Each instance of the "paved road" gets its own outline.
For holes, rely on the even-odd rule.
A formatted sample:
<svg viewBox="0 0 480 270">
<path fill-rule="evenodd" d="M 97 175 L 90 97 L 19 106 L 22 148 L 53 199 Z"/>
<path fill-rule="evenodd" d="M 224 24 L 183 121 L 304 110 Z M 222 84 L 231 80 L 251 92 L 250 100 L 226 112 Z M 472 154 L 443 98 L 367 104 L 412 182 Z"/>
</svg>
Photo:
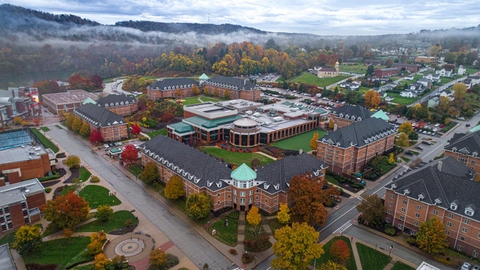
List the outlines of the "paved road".
<svg viewBox="0 0 480 270">
<path fill-rule="evenodd" d="M 140 211 L 149 219 L 193 262 L 201 269 L 204 263 L 208 263 L 211 269 L 226 269 L 232 263 L 208 242 L 177 217 L 164 208 L 162 204 L 155 200 L 138 184 L 132 181 L 105 159 L 98 154 L 93 152 L 85 141 L 65 130 L 57 128 L 53 128 L 46 133 L 50 136 L 67 151 L 72 154 L 78 155 L 82 160 L 102 176 L 106 180 L 121 194 L 126 198 Z"/>
</svg>

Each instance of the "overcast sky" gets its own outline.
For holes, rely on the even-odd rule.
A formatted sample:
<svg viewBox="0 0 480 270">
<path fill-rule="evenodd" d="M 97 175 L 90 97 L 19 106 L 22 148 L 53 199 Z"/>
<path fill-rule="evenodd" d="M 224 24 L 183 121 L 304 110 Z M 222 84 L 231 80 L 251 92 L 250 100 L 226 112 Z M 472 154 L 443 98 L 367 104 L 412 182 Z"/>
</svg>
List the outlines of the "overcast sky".
<svg viewBox="0 0 480 270">
<path fill-rule="evenodd" d="M 72 14 L 105 24 L 113 24 L 118 21 L 131 20 L 145 20 L 163 22 L 211 23 L 218 24 L 228 23 L 257 28 L 261 30 L 276 32 L 310 33 L 321 35 L 373 35 L 417 32 L 422 29 L 442 29 L 472 27 L 480 24 L 480 0 L 390 0 L 386 1 L 370 0 L 238 0 L 234 1 L 224 0 L 89 0 L 0 0 L 0 3 L 9 3 L 23 7 L 56 14 Z"/>
</svg>

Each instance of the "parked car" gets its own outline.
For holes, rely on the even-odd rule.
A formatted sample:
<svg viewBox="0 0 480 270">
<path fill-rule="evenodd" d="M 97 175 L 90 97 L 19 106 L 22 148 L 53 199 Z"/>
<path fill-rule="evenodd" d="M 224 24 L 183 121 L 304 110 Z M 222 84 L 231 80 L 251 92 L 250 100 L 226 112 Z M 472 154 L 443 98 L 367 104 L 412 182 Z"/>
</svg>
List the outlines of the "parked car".
<svg viewBox="0 0 480 270">
<path fill-rule="evenodd" d="M 419 146 L 415 146 L 414 148 L 418 150 L 424 150 L 423 147 Z"/>
<path fill-rule="evenodd" d="M 471 264 L 467 262 L 464 262 L 461 267 L 461 270 L 470 270 L 471 266 Z"/>
<path fill-rule="evenodd" d="M 473 270 L 480 270 L 480 266 L 476 265 L 474 265 L 472 269 Z"/>
<path fill-rule="evenodd" d="M 466 124 L 466 127 L 470 127 L 470 124 Z"/>
<path fill-rule="evenodd" d="M 105 149 L 106 148 L 107 148 L 111 147 L 107 144 L 104 144 Z"/>
</svg>

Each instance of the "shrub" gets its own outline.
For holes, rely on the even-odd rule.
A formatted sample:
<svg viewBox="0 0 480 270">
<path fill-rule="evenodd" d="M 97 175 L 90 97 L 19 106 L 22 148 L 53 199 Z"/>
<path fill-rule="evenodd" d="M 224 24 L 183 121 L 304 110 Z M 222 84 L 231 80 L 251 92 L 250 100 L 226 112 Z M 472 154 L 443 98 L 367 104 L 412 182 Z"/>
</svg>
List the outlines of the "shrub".
<svg viewBox="0 0 480 270">
<path fill-rule="evenodd" d="M 394 228 L 385 228 L 385 233 L 391 236 L 395 236 L 396 234 L 396 229 Z"/>
<path fill-rule="evenodd" d="M 149 138 L 145 136 L 142 136 L 138 139 L 141 141 L 148 141 L 149 139 Z"/>
<path fill-rule="evenodd" d="M 209 266 L 206 262 L 203 266 L 203 270 L 208 270 L 209 268 Z"/>
<path fill-rule="evenodd" d="M 96 183 L 100 182 L 100 178 L 97 176 L 92 176 L 90 180 L 91 183 Z"/>
<path fill-rule="evenodd" d="M 265 233 L 254 239 L 246 239 L 244 240 L 244 244 L 245 250 L 252 252 L 260 252 L 265 250 L 271 247 L 271 244 L 269 240 L 269 235 Z"/>
<path fill-rule="evenodd" d="M 406 240 L 407 243 L 411 245 L 415 245 L 416 244 L 416 240 L 415 237 L 410 236 L 410 238 L 409 236 Z"/>
<path fill-rule="evenodd" d="M 242 254 L 242 263 L 246 264 L 251 263 L 254 259 L 254 255 L 250 253 L 246 253 Z"/>
<path fill-rule="evenodd" d="M 45 187 L 45 192 L 48 193 L 50 193 L 52 189 L 48 187 L 46 189 Z"/>
<path fill-rule="evenodd" d="M 237 255 L 238 254 L 236 249 L 233 249 L 233 248 L 229 250 L 229 253 L 233 255 Z"/>
</svg>

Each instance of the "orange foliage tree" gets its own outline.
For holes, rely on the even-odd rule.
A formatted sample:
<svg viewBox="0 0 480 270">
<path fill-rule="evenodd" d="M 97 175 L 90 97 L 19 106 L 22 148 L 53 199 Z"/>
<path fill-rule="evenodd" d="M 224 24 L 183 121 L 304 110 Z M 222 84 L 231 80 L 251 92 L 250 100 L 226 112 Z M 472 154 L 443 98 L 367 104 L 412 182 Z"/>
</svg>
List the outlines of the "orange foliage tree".
<svg viewBox="0 0 480 270">
<path fill-rule="evenodd" d="M 76 225 L 85 220 L 90 210 L 89 205 L 83 198 L 77 195 L 71 191 L 66 195 L 57 197 L 53 200 L 49 200 L 43 210 L 43 214 L 46 220 L 51 221 L 52 226 L 56 228 L 63 229 L 67 228 L 69 229 L 73 229 L 75 225 Z"/>
<path fill-rule="evenodd" d="M 351 255 L 350 249 L 348 245 L 345 241 L 340 239 L 341 240 L 335 240 L 332 244 L 330 248 L 330 255 L 337 261 L 335 262 L 343 263 L 350 259 L 350 253 Z"/>
</svg>

